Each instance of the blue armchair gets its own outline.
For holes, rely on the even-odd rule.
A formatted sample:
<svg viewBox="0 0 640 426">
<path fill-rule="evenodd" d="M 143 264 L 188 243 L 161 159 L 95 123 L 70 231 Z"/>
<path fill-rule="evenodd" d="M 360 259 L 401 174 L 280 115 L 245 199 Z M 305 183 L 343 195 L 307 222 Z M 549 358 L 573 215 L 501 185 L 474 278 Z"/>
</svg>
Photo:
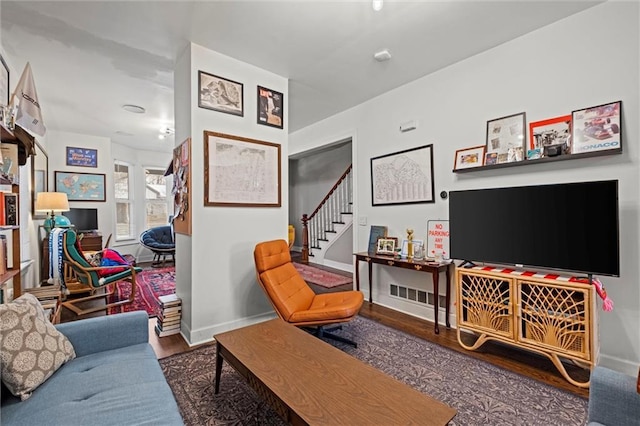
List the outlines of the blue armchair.
<svg viewBox="0 0 640 426">
<path fill-rule="evenodd" d="M 588 421 L 589 426 L 603 425 L 608 426 L 638 426 L 640 422 L 640 395 L 638 387 L 638 379 L 597 365 L 591 373 L 589 396 Z"/>
<path fill-rule="evenodd" d="M 143 232 L 140 236 L 140 244 L 154 253 L 154 256 L 152 266 L 164 266 L 167 256 L 171 256 L 173 263 L 175 263 L 175 242 L 173 228 L 171 225 L 166 225 L 162 226 L 154 227 Z"/>
</svg>

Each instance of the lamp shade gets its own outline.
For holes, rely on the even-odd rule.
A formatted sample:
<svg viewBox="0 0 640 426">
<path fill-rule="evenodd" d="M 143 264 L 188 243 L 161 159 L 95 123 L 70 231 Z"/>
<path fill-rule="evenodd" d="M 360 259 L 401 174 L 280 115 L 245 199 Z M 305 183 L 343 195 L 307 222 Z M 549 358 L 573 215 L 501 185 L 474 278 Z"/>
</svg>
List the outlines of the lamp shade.
<svg viewBox="0 0 640 426">
<path fill-rule="evenodd" d="M 66 193 L 58 192 L 39 192 L 37 196 L 35 204 L 35 210 L 43 212 L 61 212 L 70 210 L 68 200 Z"/>
</svg>

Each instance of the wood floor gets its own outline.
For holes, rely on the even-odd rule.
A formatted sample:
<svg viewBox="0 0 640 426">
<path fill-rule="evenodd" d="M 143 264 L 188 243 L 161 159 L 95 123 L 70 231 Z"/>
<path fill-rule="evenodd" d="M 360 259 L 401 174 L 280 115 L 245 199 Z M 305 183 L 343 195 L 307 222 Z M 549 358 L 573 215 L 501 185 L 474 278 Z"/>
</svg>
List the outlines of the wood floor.
<svg viewBox="0 0 640 426">
<path fill-rule="evenodd" d="M 588 389 L 583 389 L 572 385 L 565 380 L 547 358 L 503 344 L 488 342 L 475 351 L 468 351 L 462 348 L 458 343 L 456 330 L 447 328 L 441 325 L 440 334 L 436 335 L 433 330 L 433 323 L 378 305 L 365 302 L 360 312 L 361 315 L 388 326 L 416 336 L 467 355 L 548 384 L 584 397 L 588 397 Z M 150 319 L 150 342 L 159 358 L 186 351 L 191 349 L 179 334 L 161 338 L 157 337 L 153 331 L 155 324 L 155 319 Z M 588 379 L 589 371 L 568 364 L 567 368 L 574 379 L 584 381 Z M 324 267 L 323 269 L 348 276 L 345 272 Z"/>
</svg>

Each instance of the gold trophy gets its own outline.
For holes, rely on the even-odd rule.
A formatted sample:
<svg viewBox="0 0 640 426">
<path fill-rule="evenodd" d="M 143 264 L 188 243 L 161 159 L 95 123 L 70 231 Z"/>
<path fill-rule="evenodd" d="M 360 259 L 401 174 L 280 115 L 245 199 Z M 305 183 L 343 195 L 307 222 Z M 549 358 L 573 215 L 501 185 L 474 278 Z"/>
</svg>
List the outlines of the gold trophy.
<svg viewBox="0 0 640 426">
<path fill-rule="evenodd" d="M 409 228 L 407 230 L 406 228 L 408 244 L 407 249 L 407 256 L 408 260 L 412 260 L 413 258 L 413 234 L 414 230 Z"/>
</svg>

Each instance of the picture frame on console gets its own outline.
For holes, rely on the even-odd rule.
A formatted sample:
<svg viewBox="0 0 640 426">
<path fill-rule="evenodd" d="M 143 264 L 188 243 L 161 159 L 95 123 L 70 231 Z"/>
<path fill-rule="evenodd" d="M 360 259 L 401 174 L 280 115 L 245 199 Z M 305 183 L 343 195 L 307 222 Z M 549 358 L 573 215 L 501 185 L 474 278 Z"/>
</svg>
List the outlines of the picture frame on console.
<svg viewBox="0 0 640 426">
<path fill-rule="evenodd" d="M 571 127 L 572 115 L 565 115 L 529 123 L 529 143 L 527 153 L 527 159 L 534 159 L 542 157 L 551 157 L 561 155 L 571 154 Z"/>
<path fill-rule="evenodd" d="M 485 155 L 486 145 L 478 146 L 467 148 L 457 150 L 455 154 L 454 165 L 454 170 L 464 169 L 482 166 L 484 165 L 484 159 Z"/>
<path fill-rule="evenodd" d="M 497 164 L 520 161 L 524 160 L 524 154 L 526 139 L 525 130 L 526 113 L 523 112 L 511 115 L 487 121 L 486 144 L 486 153 L 497 153 Z"/>
<path fill-rule="evenodd" d="M 622 101 L 617 101 L 609 103 L 573 111 L 572 116 L 573 130 L 572 153 L 575 154 L 610 150 L 617 151 L 621 151 L 622 147 L 622 132 L 621 113 Z"/>
<path fill-rule="evenodd" d="M 387 237 L 383 238 L 378 238 L 376 246 L 376 255 L 394 255 L 398 240 L 394 237 Z"/>
</svg>

